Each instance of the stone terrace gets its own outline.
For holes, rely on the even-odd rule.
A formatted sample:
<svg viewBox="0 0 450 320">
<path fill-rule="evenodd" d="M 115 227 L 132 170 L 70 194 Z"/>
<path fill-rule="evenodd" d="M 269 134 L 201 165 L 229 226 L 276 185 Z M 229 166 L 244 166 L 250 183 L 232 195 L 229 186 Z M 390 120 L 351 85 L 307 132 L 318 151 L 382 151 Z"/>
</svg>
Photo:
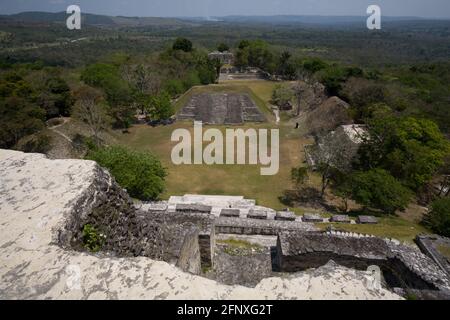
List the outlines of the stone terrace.
<svg viewBox="0 0 450 320">
<path fill-rule="evenodd" d="M 265 122 L 266 119 L 257 106 L 247 94 L 225 93 L 204 93 L 193 95 L 190 100 L 177 115 L 177 119 L 182 120 L 190 120 L 201 121 L 205 124 L 225 124 L 232 125 L 241 124 L 245 122 Z"/>
</svg>

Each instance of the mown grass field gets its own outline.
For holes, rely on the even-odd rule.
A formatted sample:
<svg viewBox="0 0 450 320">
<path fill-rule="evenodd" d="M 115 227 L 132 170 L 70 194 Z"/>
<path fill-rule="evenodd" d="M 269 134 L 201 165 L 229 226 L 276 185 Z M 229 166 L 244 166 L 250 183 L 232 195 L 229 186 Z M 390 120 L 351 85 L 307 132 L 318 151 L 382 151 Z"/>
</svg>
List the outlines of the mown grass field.
<svg viewBox="0 0 450 320">
<path fill-rule="evenodd" d="M 273 176 L 261 176 L 259 165 L 174 165 L 171 160 L 171 150 L 178 142 L 171 142 L 171 136 L 173 131 L 178 128 L 184 128 L 189 130 L 193 137 L 193 125 L 191 121 L 179 122 L 169 126 L 152 127 L 145 125 L 132 126 L 129 134 L 123 135 L 120 139 L 121 143 L 135 149 L 149 151 L 158 156 L 168 170 L 169 175 L 166 181 L 167 190 L 162 197 L 167 198 L 171 195 L 182 195 L 188 193 L 218 195 L 242 195 L 248 198 L 256 199 L 259 204 L 279 209 L 284 207 L 278 199 L 282 194 L 284 190 L 290 187 L 290 172 L 292 167 L 302 164 L 304 158 L 303 145 L 310 141 L 296 137 L 294 129 L 283 125 L 277 126 L 274 122 L 274 117 L 268 105 L 271 96 L 272 90 L 276 83 L 263 81 L 244 81 L 239 83 L 214 85 L 194 88 L 175 103 L 177 110 L 182 107 L 193 93 L 206 92 L 245 92 L 249 94 L 268 118 L 269 123 L 249 124 L 238 126 L 213 126 L 223 132 L 228 128 L 280 129 L 280 168 L 278 174 Z M 204 126 L 205 131 L 210 126 Z"/>
<path fill-rule="evenodd" d="M 354 224 L 356 225 L 332 223 L 322 224 L 316 224 L 317 228 L 324 230 L 330 225 L 339 230 L 364 234 L 369 234 L 385 238 L 392 238 L 412 243 L 416 235 L 423 233 L 430 233 L 427 229 L 421 225 L 401 218 L 396 216 L 379 217 L 379 224 L 373 225 L 368 225 Z"/>
</svg>

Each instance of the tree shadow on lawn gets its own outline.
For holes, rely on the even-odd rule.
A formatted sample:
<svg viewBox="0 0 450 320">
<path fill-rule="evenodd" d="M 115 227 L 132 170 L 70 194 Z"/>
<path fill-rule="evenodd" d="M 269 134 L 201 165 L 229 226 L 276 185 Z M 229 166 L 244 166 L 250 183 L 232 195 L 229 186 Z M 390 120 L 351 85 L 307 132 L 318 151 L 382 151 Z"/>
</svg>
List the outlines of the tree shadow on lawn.
<svg viewBox="0 0 450 320">
<path fill-rule="evenodd" d="M 343 211 L 337 206 L 327 203 L 321 195 L 320 191 L 314 188 L 310 187 L 306 187 L 298 190 L 284 190 L 283 195 L 278 198 L 281 203 L 289 207 L 307 207 L 311 208 L 325 211 L 331 213 L 339 213 Z"/>
</svg>

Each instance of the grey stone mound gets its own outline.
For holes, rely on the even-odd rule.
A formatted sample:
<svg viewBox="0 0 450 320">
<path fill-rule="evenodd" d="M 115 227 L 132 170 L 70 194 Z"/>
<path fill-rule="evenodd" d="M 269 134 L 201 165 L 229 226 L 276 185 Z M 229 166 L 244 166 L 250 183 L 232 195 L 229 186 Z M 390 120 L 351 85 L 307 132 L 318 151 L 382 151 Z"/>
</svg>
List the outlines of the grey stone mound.
<svg viewBox="0 0 450 320">
<path fill-rule="evenodd" d="M 222 217 L 234 217 L 239 218 L 240 214 L 240 210 L 238 209 L 230 209 L 226 208 L 221 210 L 220 215 Z"/>
<path fill-rule="evenodd" d="M 348 215 L 333 215 L 330 220 L 331 222 L 338 223 L 350 223 L 351 221 Z"/>
<path fill-rule="evenodd" d="M 297 217 L 295 213 L 294 212 L 286 211 L 280 211 L 276 213 L 275 220 L 286 221 L 295 221 Z"/>
<path fill-rule="evenodd" d="M 358 216 L 356 220 L 357 223 L 360 224 L 378 224 L 378 219 L 376 217 L 372 216 Z"/>
</svg>

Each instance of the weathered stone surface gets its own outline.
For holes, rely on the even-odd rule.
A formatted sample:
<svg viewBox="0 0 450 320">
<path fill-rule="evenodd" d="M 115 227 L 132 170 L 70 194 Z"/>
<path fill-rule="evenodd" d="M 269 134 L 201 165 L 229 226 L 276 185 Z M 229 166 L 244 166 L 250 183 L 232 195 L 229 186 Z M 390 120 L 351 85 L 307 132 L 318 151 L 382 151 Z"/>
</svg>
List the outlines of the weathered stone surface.
<svg viewBox="0 0 450 320">
<path fill-rule="evenodd" d="M 295 213 L 290 211 L 279 211 L 276 213 L 275 220 L 286 221 L 295 221 L 297 217 Z"/>
<path fill-rule="evenodd" d="M 376 217 L 372 216 L 358 216 L 356 220 L 357 223 L 360 224 L 378 224 L 378 219 Z"/>
<path fill-rule="evenodd" d="M 439 248 L 446 248 L 446 249 L 450 248 L 450 239 L 448 238 L 437 235 L 420 235 L 416 237 L 415 241 L 423 253 L 425 254 L 435 261 L 438 266 L 450 276 L 450 262 L 449 258 L 445 256 L 440 252 Z"/>
<path fill-rule="evenodd" d="M 293 272 L 316 268 L 327 263 L 331 259 L 341 265 L 360 270 L 365 270 L 370 266 L 375 265 L 379 266 L 385 275 L 390 286 L 394 287 L 398 286 L 421 290 L 430 290 L 439 291 L 442 297 L 449 298 L 450 278 L 432 260 L 423 254 L 416 248 L 403 245 L 396 245 L 391 242 L 387 242 L 382 239 L 374 237 L 366 238 L 356 238 L 317 232 L 281 232 L 278 238 L 277 245 L 277 264 L 282 272 Z"/>
<path fill-rule="evenodd" d="M 316 223 L 323 222 L 323 218 L 318 214 L 304 214 L 301 221 L 311 223 Z"/>
<path fill-rule="evenodd" d="M 221 209 L 220 216 L 223 217 L 234 217 L 238 218 L 240 215 L 240 210 L 238 209 L 228 209 L 224 208 L 226 209 Z"/>
<path fill-rule="evenodd" d="M 190 100 L 180 111 L 177 115 L 177 119 L 183 120 L 190 119 L 203 122 L 205 124 L 229 124 L 233 125 L 237 124 L 241 124 L 245 122 L 265 122 L 266 118 L 261 112 L 258 107 L 247 94 L 229 93 L 215 93 L 213 94 L 207 93 L 193 95 Z"/>
<path fill-rule="evenodd" d="M 212 207 L 207 205 L 199 204 L 177 204 L 176 207 L 176 212 L 193 213 L 203 213 L 210 214 L 212 209 Z"/>
<path fill-rule="evenodd" d="M 295 222 L 287 221 L 267 220 L 235 218 L 218 218 L 215 222 L 216 233 L 233 234 L 260 235 L 278 235 L 279 232 L 284 231 L 313 231 L 317 229 L 313 225 L 301 222 L 293 221 Z"/>
<path fill-rule="evenodd" d="M 107 172 L 99 168 L 94 162 L 78 160 L 50 160 L 39 154 L 28 154 L 0 149 L 0 299 L 7 299 L 289 299 L 396 299 L 400 297 L 385 290 L 368 290 L 365 285 L 366 272 L 361 272 L 337 266 L 325 270 L 320 268 L 314 272 L 296 274 L 284 279 L 278 278 L 263 279 L 254 289 L 240 286 L 228 286 L 197 276 L 183 272 L 175 266 L 145 257 L 120 258 L 106 254 L 95 255 L 73 250 L 69 245 L 71 224 L 76 225 L 75 217 L 85 218 L 93 213 L 92 206 L 112 205 L 116 200 L 127 208 L 127 196 L 120 199 L 120 190 Z M 115 189 L 118 193 L 108 193 Z"/>
<path fill-rule="evenodd" d="M 331 222 L 338 223 L 349 223 L 351 222 L 349 216 L 347 215 L 333 215 L 330 220 Z"/>
<path fill-rule="evenodd" d="M 251 209 L 248 214 L 247 217 L 247 218 L 252 219 L 266 220 L 268 215 L 266 211 L 260 210 Z"/>
</svg>

